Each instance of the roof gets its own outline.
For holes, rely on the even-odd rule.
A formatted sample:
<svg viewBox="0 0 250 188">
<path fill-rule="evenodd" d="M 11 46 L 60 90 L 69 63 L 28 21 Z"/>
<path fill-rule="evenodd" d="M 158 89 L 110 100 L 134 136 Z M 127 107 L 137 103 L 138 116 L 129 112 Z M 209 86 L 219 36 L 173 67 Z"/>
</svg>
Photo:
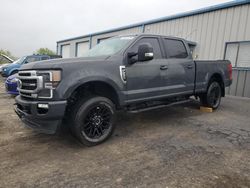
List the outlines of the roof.
<svg viewBox="0 0 250 188">
<path fill-rule="evenodd" d="M 129 25 L 121 27 L 115 28 L 108 30 L 102 31 L 76 37 L 58 41 L 57 43 L 67 42 L 68 41 L 75 40 L 83 38 L 90 37 L 97 35 L 104 34 L 112 32 L 120 31 L 126 29 L 128 29 L 141 26 L 142 27 L 144 27 L 146 25 L 160 22 L 165 21 L 181 18 L 185 17 L 190 16 L 201 14 L 218 10 L 229 8 L 242 5 L 249 4 L 250 4 L 250 0 L 233 0 L 235 1 L 231 1 L 224 3 L 203 8 L 194 10 L 192 11 L 182 13 L 168 16 L 155 19 L 134 24 Z"/>
</svg>

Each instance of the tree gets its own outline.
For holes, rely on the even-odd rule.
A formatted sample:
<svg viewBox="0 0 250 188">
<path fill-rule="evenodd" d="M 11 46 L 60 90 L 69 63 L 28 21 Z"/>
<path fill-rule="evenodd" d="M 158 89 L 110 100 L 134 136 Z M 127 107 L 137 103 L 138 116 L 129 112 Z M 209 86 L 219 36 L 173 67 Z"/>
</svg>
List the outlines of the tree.
<svg viewBox="0 0 250 188">
<path fill-rule="evenodd" d="M 37 50 L 36 53 L 36 54 L 45 55 L 55 55 L 57 54 L 53 51 L 47 48 L 41 48 Z"/>
</svg>

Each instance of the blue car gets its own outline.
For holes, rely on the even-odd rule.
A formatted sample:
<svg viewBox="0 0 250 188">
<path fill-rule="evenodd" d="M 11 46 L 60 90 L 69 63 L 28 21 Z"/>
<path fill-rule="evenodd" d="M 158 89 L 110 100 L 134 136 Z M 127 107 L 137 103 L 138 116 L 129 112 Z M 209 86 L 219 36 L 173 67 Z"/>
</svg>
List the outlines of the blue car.
<svg viewBox="0 0 250 188">
<path fill-rule="evenodd" d="M 17 89 L 17 74 L 15 74 L 10 76 L 6 79 L 5 84 L 6 90 L 8 94 L 14 95 L 18 95 L 19 93 Z"/>
<path fill-rule="evenodd" d="M 7 77 L 11 75 L 16 74 L 22 65 L 25 64 L 32 62 L 46 60 L 56 58 L 61 58 L 61 56 L 57 55 L 32 55 L 28 56 L 24 56 L 21 58 L 8 65 L 3 67 L 2 70 L 2 76 Z"/>
</svg>

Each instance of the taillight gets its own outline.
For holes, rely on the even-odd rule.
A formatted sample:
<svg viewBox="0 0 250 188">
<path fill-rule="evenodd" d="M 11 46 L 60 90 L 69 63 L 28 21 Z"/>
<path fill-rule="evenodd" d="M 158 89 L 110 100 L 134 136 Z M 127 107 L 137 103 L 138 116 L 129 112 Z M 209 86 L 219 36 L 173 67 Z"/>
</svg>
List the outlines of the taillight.
<svg viewBox="0 0 250 188">
<path fill-rule="evenodd" d="M 230 64 L 232 63 L 228 64 L 228 68 L 229 76 L 230 80 L 232 80 L 232 64 Z"/>
</svg>

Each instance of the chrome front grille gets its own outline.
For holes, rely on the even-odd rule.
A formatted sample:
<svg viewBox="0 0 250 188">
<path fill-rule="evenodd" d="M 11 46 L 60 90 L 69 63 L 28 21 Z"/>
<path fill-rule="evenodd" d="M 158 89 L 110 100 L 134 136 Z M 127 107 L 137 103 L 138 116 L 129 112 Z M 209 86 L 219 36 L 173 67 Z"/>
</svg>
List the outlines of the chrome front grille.
<svg viewBox="0 0 250 188">
<path fill-rule="evenodd" d="M 44 82 L 49 81 L 51 80 L 46 80 L 44 76 L 43 75 L 49 74 L 49 72 L 41 71 L 20 71 L 19 70 L 17 80 L 18 78 L 18 90 L 21 96 L 31 98 L 52 98 L 52 93 L 53 95 L 52 88 L 47 88 L 45 85 L 44 87 Z M 48 91 L 49 89 L 49 94 L 45 95 L 43 95 L 44 91 Z M 41 96 L 40 94 L 41 92 Z"/>
<path fill-rule="evenodd" d="M 21 89 L 26 90 L 35 90 L 37 87 L 37 80 L 35 79 L 23 79 L 20 81 L 22 81 L 21 85 Z"/>
</svg>

